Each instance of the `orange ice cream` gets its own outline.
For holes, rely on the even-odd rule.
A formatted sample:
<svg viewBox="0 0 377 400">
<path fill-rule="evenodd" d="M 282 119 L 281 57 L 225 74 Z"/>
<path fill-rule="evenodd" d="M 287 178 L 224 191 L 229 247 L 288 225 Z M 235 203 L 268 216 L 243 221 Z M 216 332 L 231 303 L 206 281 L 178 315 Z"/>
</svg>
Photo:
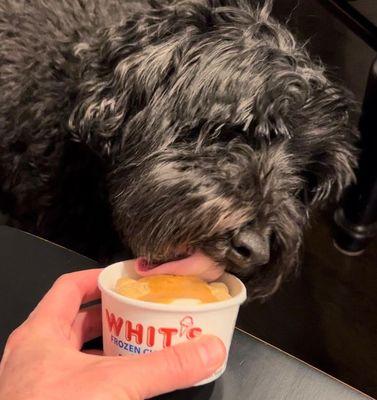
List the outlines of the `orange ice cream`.
<svg viewBox="0 0 377 400">
<path fill-rule="evenodd" d="M 152 275 L 137 280 L 126 277 L 121 278 L 117 281 L 115 289 L 116 292 L 127 297 L 144 301 L 159 303 L 199 304 L 217 302 L 231 298 L 227 286 L 221 282 L 208 283 L 198 277 L 192 276 L 166 275 Z"/>
</svg>

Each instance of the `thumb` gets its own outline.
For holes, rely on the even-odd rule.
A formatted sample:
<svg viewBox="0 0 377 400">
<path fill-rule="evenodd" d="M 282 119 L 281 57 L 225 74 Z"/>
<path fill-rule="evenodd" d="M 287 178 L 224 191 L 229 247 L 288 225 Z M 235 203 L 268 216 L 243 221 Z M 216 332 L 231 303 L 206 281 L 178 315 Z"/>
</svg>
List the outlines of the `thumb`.
<svg viewBox="0 0 377 400">
<path fill-rule="evenodd" d="M 128 382 L 131 374 L 133 383 L 140 397 L 144 399 L 156 396 L 160 394 L 191 386 L 199 381 L 208 377 L 221 367 L 226 358 L 226 350 L 222 341 L 217 337 L 204 335 L 196 339 L 170 347 L 160 351 L 137 357 L 128 358 L 123 365 L 127 369 L 126 374 L 118 366 L 117 368 L 123 381 L 124 376 L 128 376 Z M 121 364 L 123 360 L 121 358 L 116 360 Z"/>
</svg>

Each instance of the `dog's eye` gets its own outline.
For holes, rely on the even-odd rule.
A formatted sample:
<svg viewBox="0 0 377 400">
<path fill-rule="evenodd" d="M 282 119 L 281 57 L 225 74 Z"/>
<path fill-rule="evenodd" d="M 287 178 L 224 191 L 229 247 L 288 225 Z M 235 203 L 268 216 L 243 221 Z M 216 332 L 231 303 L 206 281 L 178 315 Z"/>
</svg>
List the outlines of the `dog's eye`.
<svg viewBox="0 0 377 400">
<path fill-rule="evenodd" d="M 197 140 L 198 136 L 198 131 L 195 129 L 191 129 L 186 131 L 185 131 L 180 135 L 180 139 L 185 142 L 192 142 L 196 140 Z"/>
<path fill-rule="evenodd" d="M 244 142 L 246 142 L 245 132 L 243 132 L 241 128 L 235 127 L 237 128 L 222 125 L 216 128 L 206 126 L 206 124 L 201 125 L 203 126 L 193 128 L 182 131 L 180 135 L 179 140 L 185 142 L 193 142 L 199 140 L 204 143 L 229 143 L 230 141 L 237 140 Z"/>
<path fill-rule="evenodd" d="M 234 126 L 225 127 L 225 129 L 222 129 L 218 140 L 226 142 L 237 139 L 243 143 L 248 144 L 251 148 L 255 150 L 259 150 L 262 145 L 268 145 L 266 138 L 256 137 L 253 132 L 253 131 L 249 129 L 245 130 L 243 126 L 237 125 L 232 125 Z"/>
<path fill-rule="evenodd" d="M 215 141 L 227 143 L 234 140 L 238 140 L 244 142 L 246 142 L 246 138 L 245 133 L 240 126 L 223 126 L 218 128 L 217 128 L 212 135 Z"/>
<path fill-rule="evenodd" d="M 249 131 L 244 131 L 243 126 L 235 125 L 223 125 L 213 128 L 206 127 L 204 123 L 203 126 L 185 130 L 180 133 L 179 141 L 192 143 L 199 140 L 203 143 L 228 143 L 233 141 L 237 141 L 249 145 L 255 150 L 259 149 L 265 140 L 262 138 L 256 137 Z"/>
</svg>

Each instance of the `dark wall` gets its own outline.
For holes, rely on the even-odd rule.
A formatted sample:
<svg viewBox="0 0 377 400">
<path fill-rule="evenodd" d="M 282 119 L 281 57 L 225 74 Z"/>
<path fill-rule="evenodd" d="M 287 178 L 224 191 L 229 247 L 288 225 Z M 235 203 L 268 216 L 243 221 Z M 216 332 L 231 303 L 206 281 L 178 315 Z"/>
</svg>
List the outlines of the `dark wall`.
<svg viewBox="0 0 377 400">
<path fill-rule="evenodd" d="M 321 5 L 319 0 L 275 0 L 274 14 L 280 21 L 284 22 L 289 19 L 288 23 L 295 35 L 303 41 L 308 41 L 308 47 L 312 56 L 318 56 L 328 67 L 331 72 L 344 81 L 346 85 L 356 96 L 359 101 L 362 100 L 369 68 L 375 54 L 363 41 L 356 36 L 341 22 L 332 15 Z M 356 5 L 360 3 L 368 14 L 377 16 L 377 2 L 373 2 L 357 1 L 352 3 Z"/>
</svg>

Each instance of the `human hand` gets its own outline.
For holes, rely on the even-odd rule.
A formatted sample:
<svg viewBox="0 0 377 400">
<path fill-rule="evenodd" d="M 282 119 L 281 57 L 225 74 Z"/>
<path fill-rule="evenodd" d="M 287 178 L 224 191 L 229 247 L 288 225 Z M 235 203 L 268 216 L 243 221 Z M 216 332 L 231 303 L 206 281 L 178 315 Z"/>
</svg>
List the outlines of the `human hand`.
<svg viewBox="0 0 377 400">
<path fill-rule="evenodd" d="M 101 305 L 80 309 L 80 305 L 99 298 L 100 294 L 96 284 L 100 268 L 62 275 L 54 284 L 25 322 L 11 334 L 6 345 L 0 367 L 0 399 L 25 400 L 64 400 L 68 399 L 83 400 L 111 399 L 116 400 L 138 400 L 152 397 L 170 391 L 191 386 L 197 382 L 208 377 L 218 369 L 224 361 L 226 350 L 220 339 L 212 336 L 204 336 L 161 351 L 139 356 L 119 357 L 109 357 L 81 352 L 83 343 L 101 335 Z"/>
</svg>

